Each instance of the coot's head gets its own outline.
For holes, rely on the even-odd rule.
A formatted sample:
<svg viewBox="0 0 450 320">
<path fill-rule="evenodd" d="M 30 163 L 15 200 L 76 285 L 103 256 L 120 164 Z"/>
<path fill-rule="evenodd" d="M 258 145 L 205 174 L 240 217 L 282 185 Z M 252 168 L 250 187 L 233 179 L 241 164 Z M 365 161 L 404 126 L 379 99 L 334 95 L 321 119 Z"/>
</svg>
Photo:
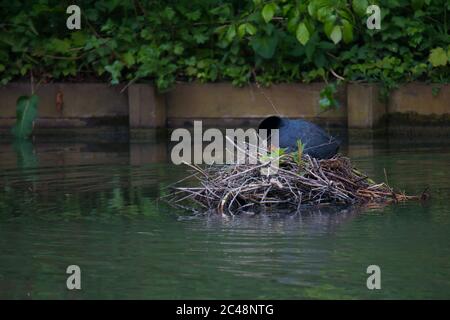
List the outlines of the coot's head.
<svg viewBox="0 0 450 320">
<path fill-rule="evenodd" d="M 271 137 L 272 132 L 271 130 L 275 129 L 279 129 L 282 125 L 283 119 L 277 116 L 270 116 L 261 121 L 258 127 L 258 131 L 262 129 L 268 130 L 267 131 L 267 142 L 269 151 L 273 149 L 275 146 L 279 146 L 279 141 L 275 143 L 275 142 L 272 141 L 272 135 Z"/>
<path fill-rule="evenodd" d="M 267 129 L 268 131 L 271 129 L 278 129 L 281 127 L 283 119 L 278 116 L 270 116 L 261 121 L 258 127 L 258 130 L 263 129 Z"/>
</svg>

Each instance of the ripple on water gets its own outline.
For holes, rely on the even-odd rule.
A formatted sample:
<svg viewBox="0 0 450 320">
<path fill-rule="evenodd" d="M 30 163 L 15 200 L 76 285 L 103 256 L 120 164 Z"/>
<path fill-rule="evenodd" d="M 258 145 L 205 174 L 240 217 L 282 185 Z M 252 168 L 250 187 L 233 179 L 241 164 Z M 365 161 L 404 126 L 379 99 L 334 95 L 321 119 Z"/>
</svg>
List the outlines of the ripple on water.
<svg viewBox="0 0 450 320">
<path fill-rule="evenodd" d="M 8 146 L 0 158 L 0 250 L 0 289 L 0 298 L 72 298 L 64 289 L 66 266 L 79 263 L 85 275 L 85 289 L 80 295 L 84 298 L 381 298 L 448 298 L 450 291 L 450 215 L 449 207 L 450 155 L 447 149 L 427 148 L 391 148 L 385 145 L 355 159 L 357 166 L 379 181 L 384 181 L 384 168 L 390 184 L 412 193 L 418 193 L 428 186 L 433 198 L 427 203 L 408 203 L 367 210 L 359 208 L 328 208 L 304 210 L 299 214 L 273 213 L 269 215 L 238 216 L 226 219 L 216 215 L 195 216 L 169 207 L 156 199 L 165 192 L 167 186 L 185 176 L 185 169 L 162 162 L 150 163 L 135 159 L 129 146 L 117 150 L 104 147 L 100 149 L 65 145 L 61 148 L 39 147 L 50 152 L 38 152 L 35 161 L 24 161 Z M 379 264 L 383 271 L 383 291 L 376 294 L 365 289 L 366 269 L 369 264 Z"/>
</svg>

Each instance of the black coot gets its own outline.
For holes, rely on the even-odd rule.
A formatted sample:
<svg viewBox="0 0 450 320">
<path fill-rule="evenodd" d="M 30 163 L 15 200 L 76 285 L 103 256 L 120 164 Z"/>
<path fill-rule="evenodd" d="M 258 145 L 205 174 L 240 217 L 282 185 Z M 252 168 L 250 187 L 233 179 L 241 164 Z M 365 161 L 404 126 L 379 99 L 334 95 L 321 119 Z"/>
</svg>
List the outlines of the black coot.
<svg viewBox="0 0 450 320">
<path fill-rule="evenodd" d="M 339 142 L 333 137 L 329 135 L 320 127 L 308 121 L 298 119 L 293 120 L 282 118 L 276 116 L 272 116 L 263 120 L 259 125 L 259 129 L 279 129 L 279 143 L 281 148 L 287 148 L 289 152 L 293 152 L 298 149 L 297 142 L 300 139 L 304 146 L 304 153 L 318 159 L 328 159 L 334 156 L 338 152 L 339 146 Z"/>
</svg>

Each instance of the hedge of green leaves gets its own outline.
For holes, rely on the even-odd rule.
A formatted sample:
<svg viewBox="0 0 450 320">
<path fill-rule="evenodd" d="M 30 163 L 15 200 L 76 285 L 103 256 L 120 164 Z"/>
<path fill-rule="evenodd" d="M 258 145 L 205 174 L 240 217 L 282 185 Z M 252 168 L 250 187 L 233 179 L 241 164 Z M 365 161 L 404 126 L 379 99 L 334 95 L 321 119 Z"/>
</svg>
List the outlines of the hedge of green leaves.
<svg viewBox="0 0 450 320">
<path fill-rule="evenodd" d="M 169 1 L 119 0 L 97 0 L 71 1 L 49 0 L 20 1 L 0 0 L 0 82 L 4 84 L 33 74 L 35 78 L 43 81 L 62 80 L 80 81 L 97 80 L 119 83 L 154 81 L 161 90 L 168 89 L 176 80 L 209 82 L 220 81 L 232 81 L 236 86 L 256 81 L 264 85 L 283 82 L 304 82 L 330 80 L 341 77 L 349 81 L 383 82 L 389 88 L 398 83 L 419 80 L 448 83 L 450 63 L 450 0 L 382 0 L 378 1 L 356 0 L 276 0 L 272 1 L 254 0 L 185 0 Z M 66 9 L 72 3 L 81 7 L 82 27 L 78 32 L 66 29 Z M 371 3 L 378 4 L 381 9 L 381 30 L 368 30 L 366 8 Z"/>
</svg>

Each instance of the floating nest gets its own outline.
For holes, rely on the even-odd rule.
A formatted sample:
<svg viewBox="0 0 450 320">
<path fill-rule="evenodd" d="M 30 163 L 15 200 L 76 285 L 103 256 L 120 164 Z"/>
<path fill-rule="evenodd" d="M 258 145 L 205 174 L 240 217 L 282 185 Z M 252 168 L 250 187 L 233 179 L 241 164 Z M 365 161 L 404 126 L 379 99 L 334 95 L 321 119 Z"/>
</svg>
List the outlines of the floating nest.
<svg viewBox="0 0 450 320">
<path fill-rule="evenodd" d="M 191 177 L 197 180 L 196 186 L 181 186 L 182 182 L 188 180 L 186 178 L 174 184 L 165 199 L 169 204 L 186 209 L 209 211 L 214 208 L 218 213 L 232 215 L 244 212 L 257 212 L 276 209 L 299 210 L 304 205 L 340 205 L 363 204 L 371 206 L 382 206 L 389 203 L 417 199 L 421 196 L 411 196 L 396 192 L 385 183 L 376 183 L 367 176 L 354 168 L 349 158 L 340 155 L 324 160 L 319 160 L 306 155 L 301 156 L 299 162 L 297 154 L 285 154 L 279 157 L 279 165 L 276 173 L 271 175 L 263 174 L 261 168 L 270 167 L 270 163 L 223 165 L 214 165 L 204 168 L 190 164 L 186 164 L 193 171 Z"/>
</svg>

